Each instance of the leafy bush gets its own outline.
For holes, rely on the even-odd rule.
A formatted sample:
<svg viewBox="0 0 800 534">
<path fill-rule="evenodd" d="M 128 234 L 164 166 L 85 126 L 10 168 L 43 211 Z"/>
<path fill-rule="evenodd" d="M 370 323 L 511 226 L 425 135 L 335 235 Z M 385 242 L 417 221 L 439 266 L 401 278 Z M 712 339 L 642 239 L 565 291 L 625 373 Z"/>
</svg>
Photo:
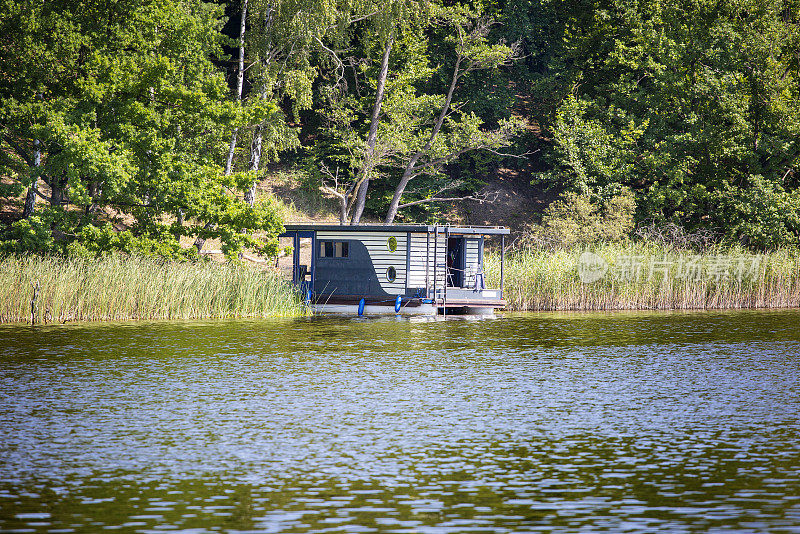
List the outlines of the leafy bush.
<svg viewBox="0 0 800 534">
<path fill-rule="evenodd" d="M 758 175 L 750 176 L 751 186 L 717 194 L 721 214 L 730 228 L 729 233 L 732 238 L 753 249 L 770 250 L 783 246 L 795 246 L 800 244 L 800 191 L 787 189 Z"/>
<path fill-rule="evenodd" d="M 621 181 L 627 178 L 633 170 L 633 162 L 636 157 L 636 143 L 647 127 L 647 120 L 638 126 L 619 109 L 597 110 L 588 102 L 570 95 L 558 109 L 553 127 L 554 150 L 550 157 L 553 169 L 535 176 L 534 183 L 557 184 L 581 195 L 595 197 L 606 200 L 621 194 L 623 187 Z M 605 122 L 593 117 L 593 113 L 607 116 Z"/>
<path fill-rule="evenodd" d="M 8 254 L 13 253 L 35 252 L 44 253 L 51 252 L 55 247 L 55 243 L 47 218 L 41 215 L 36 215 L 26 219 L 22 219 L 14 222 L 0 238 L 0 253 Z"/>
<path fill-rule="evenodd" d="M 633 219 L 636 206 L 632 191 L 624 189 L 621 193 L 610 198 L 601 204 L 593 202 L 589 196 L 569 192 L 564 194 L 546 208 L 541 224 L 532 226 L 524 240 L 527 244 L 547 248 L 557 248 L 605 242 L 609 243 L 625 241 L 633 229 L 634 223 Z"/>
<path fill-rule="evenodd" d="M 117 230 L 108 222 L 86 222 L 78 211 L 67 211 L 60 207 L 45 207 L 29 218 L 16 221 L 4 231 L 0 228 L 0 254 L 22 254 L 29 253 L 63 255 L 86 258 L 116 252 L 132 255 L 150 257 L 160 257 L 173 260 L 193 260 L 198 258 L 197 248 L 181 246 L 180 236 L 193 236 L 197 230 L 193 227 L 175 222 L 170 224 L 154 220 L 143 220 L 124 230 Z M 270 197 L 251 206 L 241 202 L 231 204 L 228 210 L 218 215 L 219 227 L 203 230 L 203 237 L 219 237 L 223 251 L 229 259 L 235 260 L 242 249 L 250 249 L 261 255 L 269 257 L 275 256 L 279 249 L 277 236 L 283 229 L 279 203 Z"/>
<path fill-rule="evenodd" d="M 159 233 L 148 235 L 135 235 L 129 230 L 118 232 L 109 224 L 97 226 L 91 224 L 82 228 L 78 234 L 78 239 L 65 247 L 68 255 L 87 257 L 88 256 L 96 256 L 116 251 L 138 256 L 158 256 L 173 259 L 194 259 L 198 257 L 198 253 L 194 247 L 182 248 L 178 239 L 164 228 Z"/>
</svg>

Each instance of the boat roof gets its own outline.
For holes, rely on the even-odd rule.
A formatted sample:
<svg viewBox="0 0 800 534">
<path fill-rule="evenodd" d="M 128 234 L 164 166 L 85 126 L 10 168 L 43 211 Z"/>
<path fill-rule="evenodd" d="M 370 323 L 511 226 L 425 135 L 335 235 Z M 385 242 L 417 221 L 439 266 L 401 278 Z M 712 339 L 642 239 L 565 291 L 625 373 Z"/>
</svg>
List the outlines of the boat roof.
<svg viewBox="0 0 800 534">
<path fill-rule="evenodd" d="M 436 232 L 460 235 L 509 235 L 510 231 L 507 227 L 495 226 L 467 226 L 433 225 L 412 224 L 406 225 L 365 224 L 353 225 L 299 223 L 284 223 L 286 232 L 311 231 L 328 231 L 362 233 L 371 232 L 395 232 L 432 233 Z"/>
</svg>

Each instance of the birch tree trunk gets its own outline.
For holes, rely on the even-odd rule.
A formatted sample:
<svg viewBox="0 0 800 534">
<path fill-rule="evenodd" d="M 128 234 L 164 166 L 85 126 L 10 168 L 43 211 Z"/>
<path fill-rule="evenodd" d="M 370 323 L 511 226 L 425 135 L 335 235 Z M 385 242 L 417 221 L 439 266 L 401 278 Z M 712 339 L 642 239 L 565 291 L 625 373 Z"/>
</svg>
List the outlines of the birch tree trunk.
<svg viewBox="0 0 800 534">
<path fill-rule="evenodd" d="M 415 175 L 416 165 L 420 157 L 430 149 L 443 124 L 449 110 L 452 98 L 459 76 L 459 70 L 463 57 L 459 55 L 456 62 L 451 80 L 446 97 L 439 115 L 429 138 L 424 147 L 415 153 L 409 161 L 405 169 L 402 177 L 396 188 L 385 218 L 385 224 L 392 224 L 397 214 L 401 198 L 404 191 L 409 182 Z"/>
<path fill-rule="evenodd" d="M 263 135 L 263 125 L 260 124 L 255 127 L 253 140 L 251 144 L 251 154 L 248 171 L 255 172 L 259 170 L 262 151 Z M 254 205 L 256 193 L 256 189 L 258 181 L 254 180 L 249 189 L 245 192 L 244 199 L 250 206 Z M 272 6 L 268 6 L 266 11 L 265 32 L 269 32 L 271 23 L 272 10 Z M 264 86 L 260 94 L 260 98 L 266 99 L 268 95 L 268 87 Z"/>
<path fill-rule="evenodd" d="M 239 50 L 236 95 L 237 101 L 241 103 L 243 89 L 244 71 L 244 41 L 246 26 L 246 20 L 248 5 L 248 0 L 242 0 L 242 9 L 240 21 L 239 44 Z M 224 170 L 225 176 L 230 175 L 233 169 L 233 161 L 237 140 L 238 128 L 234 128 L 229 146 L 229 149 Z M 194 245 L 199 253 L 202 249 L 206 239 L 199 236 L 195 240 Z M 205 225 L 206 231 L 214 225 L 210 222 Z"/>
<path fill-rule="evenodd" d="M 385 84 L 388 73 L 388 63 L 394 39 L 394 32 L 392 31 L 388 37 L 387 42 L 381 62 L 381 67 L 377 81 L 376 92 L 376 98 L 371 117 L 370 126 L 365 154 L 364 163 L 360 172 L 362 180 L 357 192 L 357 198 L 351 220 L 351 224 L 359 224 L 364 209 L 369 183 L 369 176 L 372 170 L 375 147 L 380 116 L 380 112 L 384 95 Z"/>
<path fill-rule="evenodd" d="M 242 10 L 240 22 L 238 67 L 237 76 L 237 88 L 236 93 L 237 101 L 241 103 L 243 89 L 244 71 L 244 60 L 245 44 L 244 40 L 246 27 L 246 20 L 248 5 L 248 0 L 242 0 Z M 225 175 L 229 175 L 232 171 L 234 155 L 237 141 L 238 128 L 234 128 L 232 134 L 225 166 Z"/>
<path fill-rule="evenodd" d="M 28 189 L 22 215 L 24 218 L 28 218 L 34 213 L 37 196 L 38 186 L 38 175 Z M 41 156 L 40 143 L 39 139 L 34 139 L 34 168 L 38 168 L 41 163 Z"/>
<path fill-rule="evenodd" d="M 259 171 L 262 148 L 262 136 L 263 128 L 261 124 L 260 124 L 255 127 L 253 140 L 251 146 L 251 157 L 248 171 Z M 257 181 L 254 180 L 249 189 L 245 192 L 244 199 L 250 206 L 254 206 Z"/>
</svg>

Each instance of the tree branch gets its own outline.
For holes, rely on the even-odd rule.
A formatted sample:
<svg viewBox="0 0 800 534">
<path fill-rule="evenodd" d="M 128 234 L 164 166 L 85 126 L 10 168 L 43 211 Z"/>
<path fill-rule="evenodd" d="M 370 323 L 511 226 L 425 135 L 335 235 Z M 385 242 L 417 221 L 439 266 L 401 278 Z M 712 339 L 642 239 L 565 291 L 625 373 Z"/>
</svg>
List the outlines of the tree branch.
<svg viewBox="0 0 800 534">
<path fill-rule="evenodd" d="M 488 202 L 490 203 L 496 201 L 497 195 L 493 194 L 493 198 L 489 199 L 489 193 L 485 193 L 483 194 L 468 195 L 460 197 L 433 197 L 410 202 L 399 205 L 397 209 L 400 209 L 416 205 L 433 202 L 451 202 L 467 200 L 474 200 L 480 203 Z"/>
<path fill-rule="evenodd" d="M 24 150 L 24 149 L 9 136 L 5 133 L 3 136 L 4 139 L 15 151 L 30 167 L 35 167 L 34 162 L 32 158 Z"/>
<path fill-rule="evenodd" d="M 379 11 L 376 10 L 366 15 L 352 19 L 348 20 L 347 25 L 348 25 L 364 20 L 377 14 Z M 336 26 L 334 25 L 327 27 L 326 30 L 332 29 Z"/>
<path fill-rule="evenodd" d="M 345 194 L 329 186 L 323 185 L 319 186 L 319 188 L 323 193 L 328 194 L 342 200 L 346 199 Z"/>
<path fill-rule="evenodd" d="M 48 202 L 51 200 L 51 199 L 45 196 L 36 188 L 37 189 L 33 189 L 33 190 L 37 196 Z"/>
<path fill-rule="evenodd" d="M 345 67 L 343 62 L 338 56 L 335 51 L 331 49 L 324 45 L 324 44 L 318 36 L 314 35 L 314 38 L 322 49 L 326 51 L 332 58 L 336 65 L 335 69 L 337 78 L 335 85 L 337 87 L 341 87 L 341 83 L 344 78 L 345 74 Z"/>
<path fill-rule="evenodd" d="M 480 147 L 480 149 L 486 150 L 494 154 L 505 157 L 522 158 L 538 153 L 542 149 L 538 149 L 533 151 L 529 151 L 519 155 L 501 152 L 495 150 L 487 147 Z"/>
</svg>

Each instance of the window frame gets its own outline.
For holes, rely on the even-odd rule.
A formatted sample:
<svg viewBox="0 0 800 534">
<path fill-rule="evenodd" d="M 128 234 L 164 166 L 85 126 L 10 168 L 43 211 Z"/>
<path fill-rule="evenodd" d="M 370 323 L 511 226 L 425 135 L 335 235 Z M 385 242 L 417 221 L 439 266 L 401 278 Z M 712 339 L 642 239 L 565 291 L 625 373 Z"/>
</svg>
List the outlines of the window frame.
<svg viewBox="0 0 800 534">
<path fill-rule="evenodd" d="M 324 240 L 319 240 L 318 257 L 326 259 L 349 259 L 349 240 L 334 240 L 326 239 Z M 330 256 L 326 253 L 330 251 Z"/>
</svg>

